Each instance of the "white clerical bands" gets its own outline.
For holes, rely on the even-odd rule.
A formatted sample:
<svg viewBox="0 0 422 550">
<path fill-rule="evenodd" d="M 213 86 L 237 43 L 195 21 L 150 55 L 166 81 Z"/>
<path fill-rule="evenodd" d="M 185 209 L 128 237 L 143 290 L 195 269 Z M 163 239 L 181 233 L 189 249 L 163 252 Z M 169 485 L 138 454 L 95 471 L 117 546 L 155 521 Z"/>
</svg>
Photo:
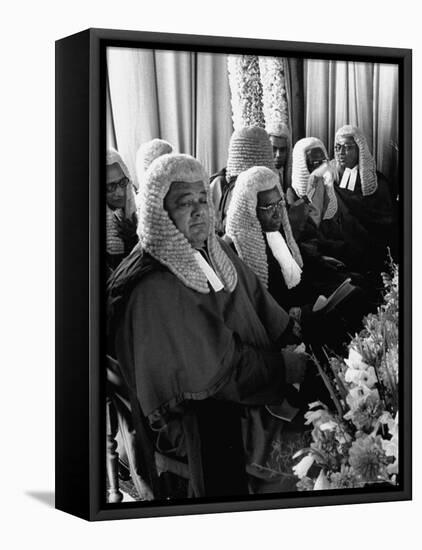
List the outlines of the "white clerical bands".
<svg viewBox="0 0 422 550">
<path fill-rule="evenodd" d="M 224 286 L 217 275 L 213 269 L 203 256 L 199 251 L 195 251 L 194 254 L 195 259 L 198 265 L 206 277 L 209 283 L 215 292 L 222 290 Z"/>
<path fill-rule="evenodd" d="M 266 232 L 266 239 L 273 255 L 279 264 L 286 284 L 287 288 L 290 289 L 298 285 L 301 279 L 301 274 L 302 270 L 294 259 L 283 237 L 279 231 L 275 231 L 273 232 Z"/>
<path fill-rule="evenodd" d="M 358 166 L 356 165 L 353 169 L 345 168 L 340 184 L 340 188 L 347 189 L 351 191 L 354 191 L 356 183 L 358 171 Z"/>
<path fill-rule="evenodd" d="M 301 277 L 301 270 L 289 251 L 288 247 L 280 233 L 278 231 L 274 232 L 266 232 L 267 241 L 273 254 L 280 266 L 286 285 L 289 289 L 299 284 Z M 211 266 L 199 251 L 195 251 L 194 256 L 198 265 L 206 277 L 209 283 L 215 292 L 222 290 L 224 286 Z"/>
</svg>

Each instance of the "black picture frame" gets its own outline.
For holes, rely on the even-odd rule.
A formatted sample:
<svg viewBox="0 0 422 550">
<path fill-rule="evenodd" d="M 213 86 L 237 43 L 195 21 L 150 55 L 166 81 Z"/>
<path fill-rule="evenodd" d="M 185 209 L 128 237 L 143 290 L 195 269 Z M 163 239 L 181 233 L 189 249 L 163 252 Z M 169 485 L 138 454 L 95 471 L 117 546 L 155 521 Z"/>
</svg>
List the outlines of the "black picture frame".
<svg viewBox="0 0 422 550">
<path fill-rule="evenodd" d="M 412 421 L 411 382 L 411 248 L 411 244 L 412 86 L 412 50 L 374 47 L 187 35 L 99 29 L 89 29 L 56 42 L 56 508 L 88 520 L 100 520 L 328 505 L 407 500 L 412 499 L 411 442 Z M 400 172 L 403 192 L 399 212 L 401 252 L 400 265 L 401 302 L 400 343 L 401 384 L 400 447 L 400 467 L 403 472 L 401 486 L 393 488 L 335 491 L 319 491 L 282 497 L 277 494 L 239 499 L 198 499 L 177 504 L 161 502 L 106 504 L 103 497 L 105 473 L 105 446 L 103 402 L 104 379 L 101 375 L 104 324 L 102 228 L 100 181 L 104 177 L 105 133 L 105 51 L 108 46 L 117 46 L 225 53 L 235 53 L 394 63 L 399 65 L 399 96 Z"/>
</svg>

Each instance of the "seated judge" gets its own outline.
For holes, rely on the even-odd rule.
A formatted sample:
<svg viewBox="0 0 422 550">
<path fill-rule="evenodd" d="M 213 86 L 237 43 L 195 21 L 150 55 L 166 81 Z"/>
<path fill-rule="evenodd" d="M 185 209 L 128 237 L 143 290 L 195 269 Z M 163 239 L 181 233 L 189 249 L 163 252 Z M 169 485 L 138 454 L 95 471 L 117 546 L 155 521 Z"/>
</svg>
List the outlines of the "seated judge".
<svg viewBox="0 0 422 550">
<path fill-rule="evenodd" d="M 278 182 L 277 174 L 265 167 L 254 167 L 239 175 L 227 216 L 226 234 L 224 240 L 234 248 L 239 256 L 256 274 L 278 303 L 301 323 L 305 342 L 315 344 L 327 343 L 336 349 L 341 349 L 342 344 L 348 337 L 348 333 L 360 330 L 362 317 L 367 311 L 366 296 L 357 285 L 347 285 L 349 289 L 333 311 L 328 314 L 328 310 L 312 311 L 318 300 L 325 300 L 348 279 L 354 280 L 354 276 L 346 271 L 337 269 L 322 256 L 314 252 L 309 254 L 309 247 L 302 244 L 297 245 L 292 237 L 286 238 L 291 232 L 282 194 Z"/>
<path fill-rule="evenodd" d="M 379 271 L 385 268 L 388 246 L 394 251 L 396 247 L 396 232 L 388 184 L 384 176 L 376 170 L 375 160 L 370 152 L 366 138 L 359 128 L 347 125 L 338 130 L 335 137 L 335 157 L 324 174 L 325 181 L 331 178 L 336 197 L 337 208 L 333 217 L 321 221 L 321 229 L 327 238 L 343 241 L 346 252 L 343 258 L 353 269 L 362 273 L 366 271 Z"/>
<path fill-rule="evenodd" d="M 281 403 L 289 385 L 303 380 L 306 367 L 306 355 L 283 350 L 284 345 L 300 341 L 294 331 L 295 323 L 270 295 L 260 280 L 215 233 L 213 208 L 207 176 L 201 164 L 189 155 L 172 154 L 159 157 L 150 166 L 141 184 L 140 216 L 138 229 L 140 243 L 120 268 L 109 291 L 109 297 L 113 305 L 113 338 L 115 355 L 144 415 L 157 435 L 156 445 L 177 456 L 185 457 L 187 450 L 182 418 L 189 401 L 211 399 L 240 404 L 242 409 L 242 436 L 246 468 L 255 492 L 292 490 L 289 480 L 276 484 L 259 465 L 265 465 L 275 439 L 282 439 L 283 422 L 269 414 L 263 405 Z"/>
<path fill-rule="evenodd" d="M 322 215 L 332 215 L 332 210 L 336 207 L 334 191 L 325 188 L 323 180 L 314 176 L 317 170 L 328 163 L 328 154 L 322 141 L 314 137 L 308 137 L 300 140 L 295 144 L 293 151 L 292 178 L 292 186 L 288 193 L 287 198 L 290 208 L 290 215 L 296 238 L 299 238 L 300 232 L 303 228 L 308 216 L 318 227 L 320 222 Z"/>
<path fill-rule="evenodd" d="M 340 273 L 328 263 L 317 252 L 309 254 L 308 248 L 297 244 L 292 234 L 283 196 L 275 173 L 264 167 L 254 167 L 239 175 L 227 216 L 227 223 L 225 240 L 232 245 L 242 260 L 255 272 L 272 295 L 282 307 L 288 310 L 292 307 L 313 303 L 320 294 L 329 295 L 346 277 L 346 273 Z"/>
<path fill-rule="evenodd" d="M 327 151 L 322 141 L 314 137 L 308 137 L 300 140 L 296 143 L 293 151 L 292 188 L 289 197 L 289 217 L 294 235 L 303 253 L 309 258 L 313 257 L 318 261 L 322 257 L 325 263 L 334 269 L 342 271 L 346 267 L 344 261 L 349 259 L 349 244 L 332 232 L 323 232 L 320 227 L 322 220 L 330 220 L 335 216 L 338 207 L 331 170 L 329 166 Z"/>
<path fill-rule="evenodd" d="M 138 237 L 136 232 L 137 224 L 135 197 L 132 181 L 130 177 L 128 169 L 121 156 L 115 149 L 110 148 L 107 152 L 106 159 L 106 253 L 108 269 L 111 273 L 129 253 L 138 241 Z"/>
</svg>

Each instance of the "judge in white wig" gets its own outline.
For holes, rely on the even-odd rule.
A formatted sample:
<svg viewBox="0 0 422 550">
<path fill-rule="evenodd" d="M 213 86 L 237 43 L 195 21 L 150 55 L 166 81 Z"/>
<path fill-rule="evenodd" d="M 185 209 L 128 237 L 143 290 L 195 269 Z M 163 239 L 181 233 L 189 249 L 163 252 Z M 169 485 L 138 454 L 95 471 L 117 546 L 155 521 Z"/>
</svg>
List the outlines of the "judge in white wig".
<svg viewBox="0 0 422 550">
<path fill-rule="evenodd" d="M 188 155 L 180 154 L 162 155 L 153 162 L 147 172 L 146 178 L 141 182 L 140 193 L 140 219 L 138 227 L 138 233 L 143 250 L 167 267 L 172 272 L 187 286 L 201 293 L 209 293 L 207 276 L 201 267 L 200 255 L 191 245 L 187 237 L 177 228 L 167 212 L 163 207 L 163 202 L 173 182 L 203 182 L 209 220 L 208 233 L 206 237 L 207 252 L 218 277 L 225 288 L 230 292 L 235 288 L 237 279 L 235 270 L 230 261 L 221 249 L 214 231 L 214 211 L 210 197 L 208 178 L 203 167 L 199 162 Z"/>
<path fill-rule="evenodd" d="M 277 175 L 267 167 L 252 167 L 239 175 L 233 194 L 227 217 L 226 240 L 231 240 L 240 258 L 254 271 L 276 299 L 280 296 L 279 303 L 284 301 L 285 291 L 298 286 L 300 282 L 303 263 L 299 249 L 293 237 Z M 275 261 L 276 269 L 272 272 L 268 266 L 273 266 Z M 285 307 L 291 305 L 286 301 L 280 304 Z M 279 287 L 284 290 L 278 292 Z"/>
<path fill-rule="evenodd" d="M 376 192 L 378 187 L 376 167 L 375 161 L 369 149 L 366 138 L 359 128 L 349 125 L 345 125 L 336 132 L 335 139 L 335 156 L 336 166 L 338 173 L 338 184 L 340 188 L 358 192 L 363 196 L 368 196 L 372 195 Z M 360 186 L 357 185 L 358 175 L 360 180 Z"/>
<path fill-rule="evenodd" d="M 384 269 L 384 263 L 387 257 L 387 245 L 395 255 L 397 234 L 388 183 L 384 176 L 376 170 L 376 163 L 369 149 L 367 141 L 363 133 L 359 128 L 349 125 L 345 125 L 336 132 L 334 149 L 336 158 L 330 163 L 330 171 L 333 179 L 338 208 L 332 224 L 328 218 L 324 220 L 324 232 L 330 238 L 341 239 L 354 250 L 352 259 L 346 261 L 355 263 L 354 269 L 358 271 L 369 270 L 373 272 Z"/>
<path fill-rule="evenodd" d="M 201 459 L 192 455 L 198 445 L 188 445 L 187 425 L 183 425 L 185 410 L 184 403 L 215 397 L 214 402 L 231 401 L 242 405 L 243 433 L 242 462 L 252 476 L 272 480 L 255 464 L 265 464 L 272 449 L 272 440 L 281 438 L 282 423 L 270 416 L 262 405 L 281 402 L 287 385 L 302 381 L 306 366 L 306 356 L 280 349 L 288 343 L 285 338 L 293 328 L 292 320 L 265 290 L 259 279 L 215 233 L 213 208 L 210 198 L 208 177 L 200 163 L 189 155 L 170 154 L 161 156 L 152 162 L 141 185 L 140 192 L 142 197 L 138 232 L 141 242 L 123 263 L 109 288 L 109 300 L 113 302 L 110 340 L 114 343 L 114 352 L 126 380 L 130 382 L 129 393 L 138 401 L 143 414 L 159 436 L 160 445 L 173 449 L 177 456 L 188 456 L 190 464 Z M 191 477 L 191 483 L 195 496 L 206 496 L 200 479 Z M 225 482 L 230 483 L 225 472 L 218 472 Z"/>
<path fill-rule="evenodd" d="M 334 183 L 334 177 L 332 171 L 328 163 L 328 154 L 325 146 L 322 141 L 314 137 L 309 137 L 299 140 L 295 145 L 293 151 L 292 186 L 298 198 L 305 198 L 313 204 L 308 214 L 318 227 L 322 219 L 331 219 L 337 211 L 337 201 L 333 187 Z"/>
<path fill-rule="evenodd" d="M 127 167 L 120 154 L 115 149 L 111 148 L 107 150 L 106 159 L 106 248 L 109 267 L 113 270 L 120 262 L 131 250 L 138 240 L 136 234 L 136 227 L 137 223 L 135 197 L 132 181 Z"/>
</svg>

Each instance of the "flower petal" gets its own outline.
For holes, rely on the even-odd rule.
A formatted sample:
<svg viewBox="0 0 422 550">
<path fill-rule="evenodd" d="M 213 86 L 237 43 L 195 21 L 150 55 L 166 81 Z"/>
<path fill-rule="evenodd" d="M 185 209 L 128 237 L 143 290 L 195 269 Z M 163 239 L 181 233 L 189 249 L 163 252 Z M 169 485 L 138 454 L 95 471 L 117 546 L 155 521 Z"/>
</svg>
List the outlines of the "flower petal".
<svg viewBox="0 0 422 550">
<path fill-rule="evenodd" d="M 293 471 L 295 475 L 301 479 L 306 476 L 310 467 L 311 467 L 315 460 L 313 456 L 311 455 L 307 455 L 297 464 L 292 468 Z"/>
</svg>

